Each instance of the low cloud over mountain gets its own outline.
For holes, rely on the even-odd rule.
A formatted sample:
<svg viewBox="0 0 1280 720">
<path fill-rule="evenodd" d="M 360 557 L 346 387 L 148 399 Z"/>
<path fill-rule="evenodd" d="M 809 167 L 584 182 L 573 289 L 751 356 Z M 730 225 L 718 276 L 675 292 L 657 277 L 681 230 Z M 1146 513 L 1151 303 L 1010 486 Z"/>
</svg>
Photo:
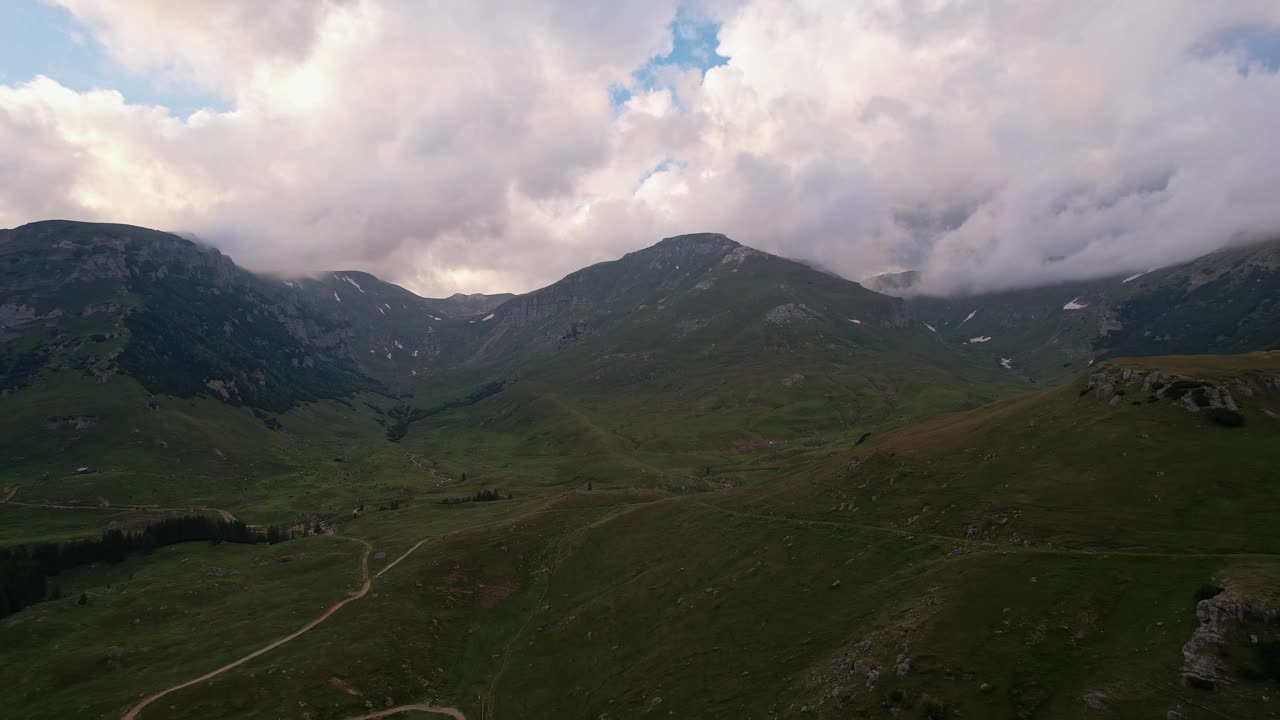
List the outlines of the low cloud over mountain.
<svg viewBox="0 0 1280 720">
<path fill-rule="evenodd" d="M 959 2 L 908 0 L 867 3 L 695 2 L 447 4 L 426 15 L 414 4 L 368 0 L 320 3 L 62 1 L 67 31 L 157 92 L 160 105 L 49 70 L 0 82 L 0 227 L 54 216 L 127 222 L 194 232 L 252 268 L 296 273 L 330 267 L 360 267 L 424 292 L 527 290 L 582 266 L 684 231 L 714 230 L 761 249 L 808 259 L 853 278 L 919 267 L 924 285 L 938 291 L 990 290 L 1151 268 L 1280 230 L 1280 206 L 1271 197 L 1280 169 L 1280 7 L 1272 2 Z M 162 102 L 165 92 L 206 97 L 208 108 L 182 116 Z"/>
</svg>

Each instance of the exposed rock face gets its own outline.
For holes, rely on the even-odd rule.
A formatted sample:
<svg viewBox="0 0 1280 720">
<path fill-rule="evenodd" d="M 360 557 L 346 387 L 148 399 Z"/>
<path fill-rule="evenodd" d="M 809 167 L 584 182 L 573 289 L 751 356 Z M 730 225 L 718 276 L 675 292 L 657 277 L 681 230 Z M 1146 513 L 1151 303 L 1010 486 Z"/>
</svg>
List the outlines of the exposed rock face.
<svg viewBox="0 0 1280 720">
<path fill-rule="evenodd" d="M 94 427 L 97 423 L 97 418 L 93 416 L 68 416 L 66 417 L 51 417 L 46 420 L 45 425 L 46 429 L 56 429 L 67 428 L 77 430 L 81 430 Z"/>
<path fill-rule="evenodd" d="M 1202 600 L 1197 605 L 1196 614 L 1200 623 L 1182 650 L 1184 660 L 1182 672 L 1182 683 L 1190 687 L 1212 690 L 1220 684 L 1230 684 L 1232 680 L 1227 667 L 1221 658 L 1219 650 L 1228 640 L 1230 634 L 1245 622 L 1254 621 L 1273 623 L 1280 620 L 1280 608 L 1273 607 L 1258 599 L 1242 597 L 1229 589 L 1214 597 Z"/>
<path fill-rule="evenodd" d="M 228 380 L 214 379 L 210 379 L 204 384 L 225 402 L 239 402 L 240 396 L 234 377 Z"/>
<path fill-rule="evenodd" d="M 503 306 L 502 323 L 519 327 L 529 326 L 566 311 L 587 306 L 590 302 L 589 298 L 573 293 L 570 289 L 557 289 L 551 292 L 540 291 L 517 297 Z"/>
<path fill-rule="evenodd" d="M 787 325 L 812 321 L 818 318 L 816 313 L 803 304 L 788 303 L 774 308 L 764 315 L 766 322 L 778 325 Z"/>
<path fill-rule="evenodd" d="M 24 324 L 33 320 L 38 317 L 34 309 L 26 305 L 20 304 L 7 303 L 5 304 L 0 304 L 0 329 L 3 329 Z"/>
<path fill-rule="evenodd" d="M 37 313 L 34 308 L 23 304 L 0 304 L 0 342 L 6 342 L 19 336 L 28 328 L 36 326 L 40 323 L 55 321 L 63 316 L 64 312 L 60 308 L 55 308 L 44 314 Z"/>
<path fill-rule="evenodd" d="M 721 265 L 731 268 L 731 271 L 735 271 L 748 259 L 752 257 L 765 257 L 765 254 L 748 247 L 743 246 L 739 246 L 726 254 L 720 261 Z"/>
<path fill-rule="evenodd" d="M 1199 412 L 1206 409 L 1221 409 L 1236 412 L 1239 407 L 1232 390 L 1242 397 L 1253 398 L 1273 388 L 1280 389 L 1280 382 L 1273 378 L 1196 379 L 1164 374 L 1157 371 L 1148 372 L 1131 368 L 1119 369 L 1104 364 L 1099 371 L 1089 376 L 1086 392 L 1091 391 L 1097 399 L 1115 406 L 1123 404 L 1122 396 L 1130 393 L 1136 396 L 1141 393 L 1149 400 L 1163 400 L 1176 404 L 1189 412 Z"/>
</svg>

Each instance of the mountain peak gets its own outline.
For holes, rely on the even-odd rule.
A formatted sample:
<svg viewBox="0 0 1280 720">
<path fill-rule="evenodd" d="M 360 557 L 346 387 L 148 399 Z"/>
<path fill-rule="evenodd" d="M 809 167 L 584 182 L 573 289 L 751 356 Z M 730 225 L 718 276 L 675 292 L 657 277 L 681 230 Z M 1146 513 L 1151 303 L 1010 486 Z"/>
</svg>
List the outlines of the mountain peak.
<svg viewBox="0 0 1280 720">
<path fill-rule="evenodd" d="M 653 247 L 703 246 L 712 246 L 720 248 L 735 248 L 741 245 L 721 233 L 691 233 L 668 237 L 656 243 Z"/>
</svg>

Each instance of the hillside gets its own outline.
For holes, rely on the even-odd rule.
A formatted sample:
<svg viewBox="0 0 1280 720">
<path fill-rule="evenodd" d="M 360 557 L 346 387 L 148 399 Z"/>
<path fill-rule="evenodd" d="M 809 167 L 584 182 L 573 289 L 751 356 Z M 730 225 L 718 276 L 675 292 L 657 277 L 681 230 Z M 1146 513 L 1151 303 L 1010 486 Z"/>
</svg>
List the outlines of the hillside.
<svg viewBox="0 0 1280 720">
<path fill-rule="evenodd" d="M 493 377 L 521 378 L 514 391 L 492 400 L 490 418 L 508 428 L 523 423 L 546 423 L 546 412 L 568 419 L 588 417 L 578 432 L 648 451 L 725 448 L 733 444 L 797 438 L 815 434 L 860 433 L 942 410 L 971 407 L 1017 388 L 1019 384 L 952 351 L 941 352 L 925 330 L 910 321 L 903 302 L 788 260 L 750 249 L 719 235 L 693 235 L 667 239 L 650 248 L 575 272 L 553 285 L 510 300 L 472 324 L 480 334 L 471 357 L 453 371 L 473 386 Z M 543 401 L 548 395 L 561 400 L 552 407 Z"/>
<path fill-rule="evenodd" d="M 847 717 L 886 713 L 925 717 L 1163 717 L 1255 717 L 1280 682 L 1272 658 L 1280 639 L 1269 620 L 1280 610 L 1280 537 L 1269 520 L 1280 504 L 1271 475 L 1279 460 L 1280 358 L 1274 354 L 1115 360 L 1070 385 L 931 420 L 838 447 L 767 451 L 771 480 L 728 490 L 712 481 L 702 493 L 625 487 L 517 488 L 517 499 L 473 506 L 444 506 L 424 499 L 343 522 L 342 534 L 372 544 L 372 590 L 308 634 L 208 683 L 177 691 L 140 716 L 214 718 L 248 711 L 330 718 L 356 717 L 371 697 L 386 706 L 420 701 L 456 707 L 468 717 L 646 717 L 658 710 L 689 717 Z M 115 716 L 129 701 L 228 662 L 299 625 L 309 613 L 281 593 L 246 627 L 243 612 L 264 587 L 305 587 L 312 598 L 334 598 L 353 582 L 359 546 L 317 536 L 253 551 L 178 546 L 141 565 L 103 568 L 65 579 L 65 595 L 86 591 L 92 603 L 44 602 L 0 623 L 3 646 L 16 653 L 38 641 L 86 646 L 70 656 L 40 655 L 30 664 L 6 663 L 2 677 L 27 717 L 60 717 L 74 695 L 84 716 Z M 180 639 L 197 625 L 245 628 L 195 648 Z M 214 587 L 224 600 L 214 608 L 181 599 L 184 587 Z M 1244 422 L 1215 423 L 1208 410 L 1231 406 Z M 75 669 L 106 662 L 112 681 Z M 136 616 L 140 623 L 116 630 L 104 621 Z M 210 565 L 235 572 L 206 578 Z"/>
<path fill-rule="evenodd" d="M 651 463 L 682 473 L 756 446 L 859 434 L 939 411 L 975 406 L 1016 388 L 1016 383 L 955 353 L 939 354 L 924 331 L 908 322 L 902 301 L 714 235 L 684 236 L 578 272 L 528 295 L 423 298 L 365 273 L 344 271 L 286 280 L 250 274 L 219 253 L 172 235 L 124 226 L 50 221 L 8 231 L 0 245 L 4 344 L 0 348 L 6 398 L 0 455 L 9 460 L 0 481 L 50 503 L 160 500 L 137 473 L 155 474 L 157 456 L 199 470 L 200 483 L 168 487 L 163 498 L 186 498 L 196 504 L 226 504 L 231 478 L 255 477 L 251 485 L 290 487 L 335 445 L 354 445 L 363 457 L 406 453 L 442 459 L 487 456 L 486 445 L 538 460 L 568 454 L 600 458 L 600 474 L 632 463 L 620 449 L 661 455 Z M 72 475 L 80 467 L 102 471 L 90 482 Z M 300 510 L 333 512 L 327 501 Z M 467 415 L 461 426 L 445 407 Z"/>
<path fill-rule="evenodd" d="M 126 226 L 46 222 L 0 235 L 4 388 L 0 403 L 0 535 L 2 588 L 54 551 L 26 545 L 139 531 L 161 519 L 190 515 L 289 528 L 295 538 L 273 544 L 177 542 L 40 576 L 46 595 L 0 619 L 0 685 L 21 718 L 214 718 L 251 715 L 349 720 L 379 709 L 442 707 L 469 717 L 1086 717 L 1254 717 L 1264 697 L 1279 697 L 1280 536 L 1270 520 L 1280 508 L 1280 353 L 1099 358 L 1058 388 L 1039 390 L 958 338 L 986 312 L 1021 317 L 1004 305 L 931 330 L 916 313 L 934 300 L 902 300 L 712 234 L 673 237 L 524 295 L 427 299 L 355 270 L 288 280 L 246 273 L 221 254 L 173 236 Z M 1186 298 L 1254 298 L 1266 265 L 1253 254 L 1156 277 L 1118 306 L 1136 314 L 1154 288 L 1183 288 L 1151 324 L 1207 310 Z M 1248 312 L 1216 314 L 1266 335 L 1266 293 Z M 1026 333 L 1066 332 L 1065 315 Z M 1102 312 L 1083 293 L 1071 313 Z"/>
<path fill-rule="evenodd" d="M 1222 250 L 1184 264 L 1096 280 L 962 297 L 933 297 L 914 293 L 919 274 L 910 272 L 877 278 L 871 285 L 889 294 L 907 296 L 910 313 L 933 328 L 944 341 L 987 363 L 1007 365 L 1011 373 L 1045 385 L 1068 381 L 1094 361 L 1109 357 L 1176 354 L 1235 353 L 1275 348 L 1280 341 L 1280 240 L 1265 243 Z"/>
</svg>

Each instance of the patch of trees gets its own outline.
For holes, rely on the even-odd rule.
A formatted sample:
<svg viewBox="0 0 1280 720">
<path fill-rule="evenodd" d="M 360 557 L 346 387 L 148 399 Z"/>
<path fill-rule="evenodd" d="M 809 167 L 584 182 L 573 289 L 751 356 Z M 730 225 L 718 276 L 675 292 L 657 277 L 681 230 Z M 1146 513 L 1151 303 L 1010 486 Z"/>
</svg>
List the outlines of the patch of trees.
<svg viewBox="0 0 1280 720">
<path fill-rule="evenodd" d="M 1225 591 L 1223 587 L 1208 583 L 1203 583 L 1196 591 L 1194 597 L 1195 604 L 1198 605 L 1201 601 L 1213 598 Z"/>
<path fill-rule="evenodd" d="M 283 430 L 283 425 L 279 422 L 277 418 L 257 408 L 253 408 L 253 413 L 255 417 L 262 421 L 265 426 L 269 429 L 275 431 Z"/>
<path fill-rule="evenodd" d="M 498 393 L 502 391 L 506 384 L 504 380 L 496 380 L 473 390 L 465 396 L 446 401 L 428 409 L 414 408 L 407 405 L 397 405 L 386 412 L 393 421 L 387 430 L 387 439 L 395 443 L 405 436 L 411 423 L 452 409 L 469 406 Z"/>
<path fill-rule="evenodd" d="M 133 553 L 148 553 L 158 547 L 192 541 L 226 542 L 249 544 L 282 542 L 293 537 L 288 527 L 271 526 L 264 529 L 251 528 L 239 521 L 230 522 L 206 516 L 182 516 L 164 519 L 146 526 L 140 531 L 133 532 L 114 529 L 106 531 L 100 538 L 41 543 L 0 548 L 0 618 L 50 597 L 49 578 L 74 568 L 99 562 L 118 563 Z"/>
<path fill-rule="evenodd" d="M 513 496 L 508 492 L 504 497 L 500 492 L 493 490 L 483 489 L 470 496 L 466 496 L 448 497 L 441 500 L 441 504 L 459 504 L 471 502 L 488 502 L 506 499 L 512 499 Z"/>
</svg>

